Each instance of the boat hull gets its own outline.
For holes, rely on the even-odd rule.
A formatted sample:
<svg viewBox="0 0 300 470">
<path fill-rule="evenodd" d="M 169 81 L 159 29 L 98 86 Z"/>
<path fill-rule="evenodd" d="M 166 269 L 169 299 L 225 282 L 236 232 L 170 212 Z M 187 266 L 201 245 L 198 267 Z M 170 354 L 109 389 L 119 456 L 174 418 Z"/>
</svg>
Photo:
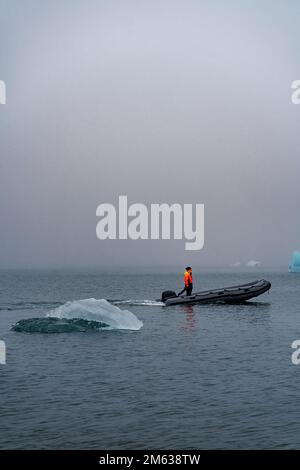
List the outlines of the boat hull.
<svg viewBox="0 0 300 470">
<path fill-rule="evenodd" d="M 241 303 L 256 297 L 268 291 L 271 287 L 271 283 L 263 279 L 250 283 L 218 289 L 209 290 L 196 292 L 190 296 L 186 296 L 174 297 L 166 299 L 164 303 L 167 306 L 183 304 L 192 304 L 216 302 L 235 303 Z"/>
</svg>

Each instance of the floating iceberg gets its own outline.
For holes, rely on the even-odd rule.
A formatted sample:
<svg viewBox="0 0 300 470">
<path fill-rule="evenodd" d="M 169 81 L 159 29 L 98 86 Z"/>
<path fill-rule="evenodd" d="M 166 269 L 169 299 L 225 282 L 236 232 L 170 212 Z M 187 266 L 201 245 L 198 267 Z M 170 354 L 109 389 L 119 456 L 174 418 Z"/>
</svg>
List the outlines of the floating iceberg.
<svg viewBox="0 0 300 470">
<path fill-rule="evenodd" d="M 230 263 L 230 267 L 237 267 L 241 266 L 241 262 L 239 261 L 236 262 L 231 264 Z"/>
<path fill-rule="evenodd" d="M 85 320 L 89 322 L 98 322 L 103 325 L 104 324 L 110 329 L 138 330 L 144 325 L 134 314 L 127 310 L 123 310 L 103 299 L 92 299 L 86 299 L 75 301 L 70 301 L 51 311 L 47 315 L 47 317 L 71 320 L 77 319 Z"/>
<path fill-rule="evenodd" d="M 300 252 L 298 251 L 294 251 L 292 257 L 292 259 L 289 265 L 288 271 L 292 273 L 300 273 Z"/>
</svg>

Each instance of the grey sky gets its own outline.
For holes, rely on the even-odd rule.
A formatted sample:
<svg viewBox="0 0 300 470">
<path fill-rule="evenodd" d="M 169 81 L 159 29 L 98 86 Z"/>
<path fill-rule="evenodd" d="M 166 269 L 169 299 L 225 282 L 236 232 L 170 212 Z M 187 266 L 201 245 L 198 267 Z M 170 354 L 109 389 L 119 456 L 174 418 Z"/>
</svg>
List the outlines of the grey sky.
<svg viewBox="0 0 300 470">
<path fill-rule="evenodd" d="M 0 108 L 0 267 L 17 266 L 138 265 L 227 265 L 238 260 L 259 259 L 265 265 L 287 265 L 292 251 L 300 248 L 299 187 L 300 170 L 299 143 L 300 106 L 291 104 L 291 81 L 300 79 L 299 36 L 300 3 L 296 1 L 223 1 L 166 1 L 0 0 L 0 79 L 6 82 L 8 103 Z M 205 246 L 201 252 L 185 252 L 183 241 L 99 241 L 96 237 L 96 207 L 103 202 L 116 203 L 120 194 L 127 194 L 130 203 L 172 202 L 205 204 Z"/>
</svg>

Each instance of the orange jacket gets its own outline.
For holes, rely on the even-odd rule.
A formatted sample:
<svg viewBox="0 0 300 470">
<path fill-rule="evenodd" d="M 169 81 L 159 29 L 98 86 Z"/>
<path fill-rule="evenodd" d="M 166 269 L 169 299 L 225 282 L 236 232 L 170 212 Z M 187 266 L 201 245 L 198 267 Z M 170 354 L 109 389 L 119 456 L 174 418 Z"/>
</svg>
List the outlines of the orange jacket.
<svg viewBox="0 0 300 470">
<path fill-rule="evenodd" d="M 186 287 L 190 287 L 188 286 L 193 283 L 192 273 L 187 271 L 185 271 L 184 276 L 184 282 Z"/>
</svg>

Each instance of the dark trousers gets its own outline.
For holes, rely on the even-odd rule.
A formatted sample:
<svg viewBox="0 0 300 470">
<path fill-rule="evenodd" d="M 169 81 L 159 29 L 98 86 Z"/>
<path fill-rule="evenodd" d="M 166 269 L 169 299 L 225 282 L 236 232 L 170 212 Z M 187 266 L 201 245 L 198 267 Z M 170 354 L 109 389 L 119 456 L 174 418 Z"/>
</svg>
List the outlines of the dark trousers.
<svg viewBox="0 0 300 470">
<path fill-rule="evenodd" d="M 179 296 L 183 294 L 185 291 L 186 293 L 186 295 L 189 296 L 192 294 L 193 286 L 193 284 L 191 284 L 187 287 L 186 285 L 185 288 L 177 295 Z"/>
</svg>

